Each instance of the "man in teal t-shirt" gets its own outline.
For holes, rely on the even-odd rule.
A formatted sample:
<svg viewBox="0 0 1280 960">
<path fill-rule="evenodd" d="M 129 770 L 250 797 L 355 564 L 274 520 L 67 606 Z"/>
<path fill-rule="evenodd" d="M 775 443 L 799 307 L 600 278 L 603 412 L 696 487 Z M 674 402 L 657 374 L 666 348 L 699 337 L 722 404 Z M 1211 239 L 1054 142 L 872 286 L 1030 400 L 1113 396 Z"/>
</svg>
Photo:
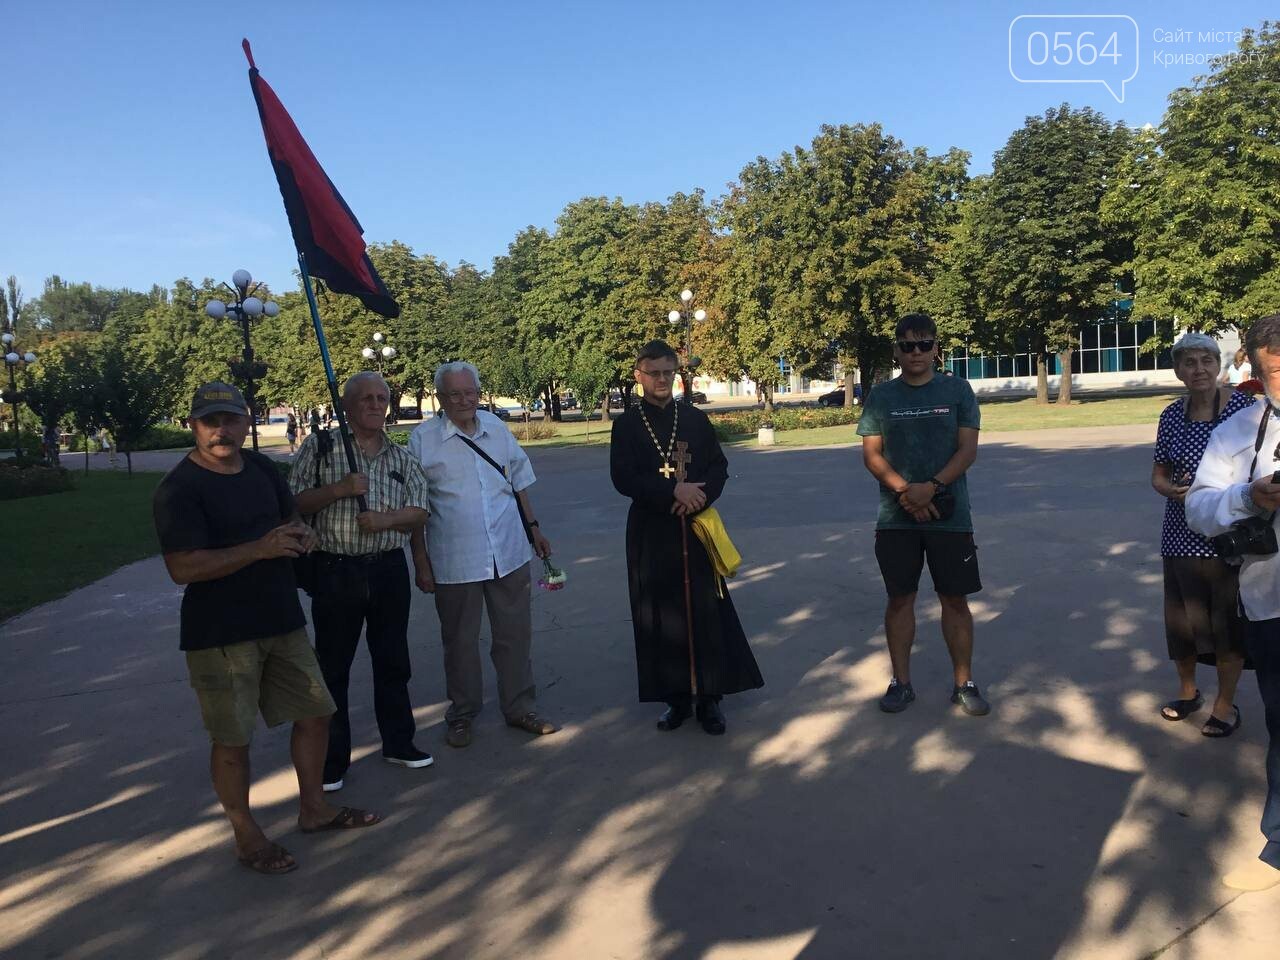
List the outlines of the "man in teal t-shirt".
<svg viewBox="0 0 1280 960">
<path fill-rule="evenodd" d="M 888 595 L 884 626 L 894 675 L 879 706 L 886 712 L 902 712 L 916 697 L 910 681 L 910 655 L 915 633 L 914 603 L 926 559 L 942 611 L 942 632 L 952 659 L 955 683 L 951 700 L 972 716 L 986 715 L 990 709 L 972 678 L 973 623 L 966 596 L 981 590 L 965 473 L 976 458 L 980 411 L 968 381 L 935 373 L 938 352 L 936 326 L 923 313 L 904 316 L 896 326 L 894 356 L 902 375 L 875 387 L 869 395 L 858 427 L 866 467 L 881 484 L 875 551 Z"/>
</svg>

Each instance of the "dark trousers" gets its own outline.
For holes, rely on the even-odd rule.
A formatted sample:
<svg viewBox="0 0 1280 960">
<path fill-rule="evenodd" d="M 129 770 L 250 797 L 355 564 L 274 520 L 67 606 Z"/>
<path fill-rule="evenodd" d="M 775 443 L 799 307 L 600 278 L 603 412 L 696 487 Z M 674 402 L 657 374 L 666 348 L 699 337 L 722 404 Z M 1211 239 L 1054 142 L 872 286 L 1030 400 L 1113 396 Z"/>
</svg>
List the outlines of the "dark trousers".
<svg viewBox="0 0 1280 960">
<path fill-rule="evenodd" d="M 410 584 L 404 550 L 394 550 L 363 558 L 323 553 L 318 556 L 317 587 L 311 605 L 317 660 L 337 709 L 330 722 L 328 747 L 324 770 L 325 783 L 341 779 L 350 765 L 351 737 L 348 710 L 348 687 L 350 670 L 363 628 L 372 664 L 375 715 L 385 754 L 395 754 L 411 746 L 416 728 L 407 688 L 412 672 L 406 639 L 410 602 Z"/>
<path fill-rule="evenodd" d="M 1266 765 L 1268 792 L 1262 816 L 1261 829 L 1267 841 L 1258 858 L 1280 870 L 1280 618 L 1257 622 L 1247 622 L 1246 631 L 1249 654 L 1254 666 L 1265 713 L 1265 721 L 1269 737 Z"/>
</svg>

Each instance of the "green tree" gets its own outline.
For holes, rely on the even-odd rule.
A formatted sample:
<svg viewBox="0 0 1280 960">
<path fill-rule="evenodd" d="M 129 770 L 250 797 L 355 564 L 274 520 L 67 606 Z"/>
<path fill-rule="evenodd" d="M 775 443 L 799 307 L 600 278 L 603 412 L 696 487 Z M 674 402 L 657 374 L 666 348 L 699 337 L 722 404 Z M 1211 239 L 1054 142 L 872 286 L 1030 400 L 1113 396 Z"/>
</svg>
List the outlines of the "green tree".
<svg viewBox="0 0 1280 960">
<path fill-rule="evenodd" d="M 43 292 L 28 305 L 31 327 L 44 334 L 59 334 L 73 332 L 102 331 L 113 316 L 122 313 L 133 316 L 141 316 L 157 293 L 156 287 L 150 296 L 125 289 L 94 287 L 87 282 L 69 283 L 56 274 L 45 279 Z"/>
<path fill-rule="evenodd" d="M 331 402 L 308 303 L 302 291 L 294 291 L 279 298 L 280 310 L 275 318 L 264 317 L 256 326 L 253 336 L 255 353 L 266 362 L 266 372 L 259 385 L 259 395 L 265 406 L 287 405 L 300 414 L 308 410 Z"/>
<path fill-rule="evenodd" d="M 166 411 L 169 415 L 181 412 L 200 384 L 214 380 L 226 381 L 230 378 L 229 364 L 239 359 L 242 348 L 238 323 L 228 319 L 214 320 L 205 314 L 205 305 L 212 299 L 228 300 L 226 289 L 207 278 L 198 286 L 185 277 L 175 282 L 168 296 L 163 299 L 148 298 L 150 304 L 137 321 L 136 331 L 128 339 L 146 361 L 176 364 L 182 375 L 171 382 Z"/>
<path fill-rule="evenodd" d="M 125 454 L 128 471 L 132 475 L 131 454 L 146 430 L 168 415 L 173 395 L 173 382 L 179 375 L 176 365 L 168 358 L 163 363 L 156 364 L 133 349 L 129 339 L 109 331 L 98 340 L 96 354 L 100 404 L 98 414 L 101 424 L 109 429 L 120 451 Z"/>
<path fill-rule="evenodd" d="M 1123 248 L 1123 235 L 1109 228 L 1100 206 L 1131 144 L 1131 134 L 1123 124 L 1112 125 L 1104 116 L 1088 108 L 1073 110 L 1065 104 L 1028 119 L 995 156 L 992 173 L 974 210 L 972 235 L 980 265 L 980 304 L 991 325 L 989 347 L 1013 352 L 1025 344 L 1037 362 L 1037 402 L 1048 403 L 1047 356 L 1051 352 L 1059 354 L 1061 375 L 1058 403 L 1070 403 L 1072 343 L 1080 326 L 1097 320 L 1116 298 L 1116 285 L 1131 254 Z"/>
<path fill-rule="evenodd" d="M 877 124 L 823 126 L 809 148 L 798 147 L 772 162 L 760 157 L 745 169 L 721 207 L 735 246 L 742 230 L 749 249 L 730 250 L 730 259 L 740 261 L 728 274 L 732 288 L 725 303 L 755 304 L 743 318 L 748 327 L 766 327 L 748 337 L 755 363 L 763 368 L 763 356 L 777 349 L 771 361 L 784 357 L 797 369 L 814 371 L 841 361 L 849 377 L 856 366 L 867 388 L 888 368 L 893 327 L 900 315 L 918 304 L 935 272 L 956 216 L 956 202 L 965 181 L 968 155 L 955 149 L 939 157 L 920 149 L 910 151 Z"/>
<path fill-rule="evenodd" d="M 1108 196 L 1106 209 L 1116 229 L 1133 231 L 1134 314 L 1147 318 L 1176 320 L 1175 326 L 1215 333 L 1280 309 L 1280 25 L 1268 20 L 1257 30 L 1245 29 L 1235 57 L 1223 57 L 1208 74 L 1173 92 L 1161 128 L 1141 132 Z"/>
<path fill-rule="evenodd" d="M 83 438 L 84 468 L 88 473 L 92 434 L 105 425 L 105 387 L 102 376 L 100 336 L 93 335 L 69 339 L 61 349 L 63 355 L 61 361 L 66 371 L 70 399 L 67 415 L 75 432 Z"/>
<path fill-rule="evenodd" d="M 518 338 L 523 350 L 539 355 L 539 368 L 545 371 L 547 379 L 540 392 L 546 396 L 548 413 L 554 418 L 558 415 L 557 385 L 569 368 L 575 344 L 599 343 L 614 322 L 614 312 L 609 305 L 612 295 L 627 280 L 618 257 L 621 241 L 634 226 L 639 212 L 616 198 L 588 197 L 568 204 L 557 218 L 555 234 L 535 249 L 534 269 L 527 288 L 515 303 Z"/>
<path fill-rule="evenodd" d="M 6 282 L 6 289 L 4 299 L 6 305 L 9 330 L 18 335 L 22 333 L 21 320 L 24 309 L 24 301 L 22 289 L 15 275 L 9 275 Z"/>
<path fill-rule="evenodd" d="M 810 336 L 798 247 L 791 243 L 792 232 L 803 228 L 805 213 L 798 202 L 802 190 L 792 158 L 786 156 L 776 164 L 761 157 L 744 169 L 718 208 L 719 224 L 728 231 L 727 247 L 718 275 L 717 291 L 724 316 L 712 316 L 703 330 L 704 367 L 710 374 L 734 381 L 745 375 L 754 381 L 763 398 L 766 411 L 772 412 L 773 394 L 781 378 L 779 359 L 788 355 L 794 363 L 808 352 L 815 338 Z"/>
<path fill-rule="evenodd" d="M 716 313 L 718 267 L 724 246 L 715 233 L 711 211 L 701 190 L 675 194 L 662 203 L 646 203 L 635 209 L 627 228 L 614 238 L 607 253 L 615 283 L 603 303 L 603 326 L 586 332 L 574 342 L 596 346 L 613 359 L 616 372 L 613 384 L 631 389 L 634 357 L 639 346 L 657 337 L 671 339 L 679 351 L 684 347 L 667 322 L 668 312 L 680 305 L 679 292 L 687 288 L 695 292 L 694 306 L 707 309 L 709 322 Z M 693 355 L 700 358 L 704 350 L 705 325 L 696 325 L 693 331 Z"/>
<path fill-rule="evenodd" d="M 565 383 L 573 392 L 587 420 L 587 439 L 590 440 L 590 420 L 593 409 L 605 402 L 611 386 L 617 381 L 617 362 L 597 346 L 588 346 L 578 350 L 565 377 Z"/>
<path fill-rule="evenodd" d="M 517 345 L 511 345 L 498 356 L 494 371 L 490 374 L 486 389 L 517 399 L 524 406 L 525 440 L 530 439 L 529 412 L 542 393 L 548 380 L 553 374 L 553 360 L 541 354 L 522 349 Z"/>
<path fill-rule="evenodd" d="M 39 362 L 31 372 L 25 393 L 25 402 L 40 419 L 44 428 L 59 430 L 74 406 L 78 391 L 82 390 L 86 377 L 79 368 L 89 362 L 88 348 L 82 335 L 72 335 L 44 345 L 39 356 Z"/>
<path fill-rule="evenodd" d="M 452 352 L 436 358 L 427 374 L 424 387 L 426 393 L 434 393 L 431 377 L 440 361 L 453 359 L 465 360 L 474 364 L 481 373 L 482 383 L 487 383 L 487 376 L 495 369 L 503 344 L 510 342 L 515 335 L 513 316 L 500 309 L 493 278 L 467 262 L 462 262 L 450 273 L 448 300 L 444 309 L 444 325 L 453 341 Z"/>
</svg>

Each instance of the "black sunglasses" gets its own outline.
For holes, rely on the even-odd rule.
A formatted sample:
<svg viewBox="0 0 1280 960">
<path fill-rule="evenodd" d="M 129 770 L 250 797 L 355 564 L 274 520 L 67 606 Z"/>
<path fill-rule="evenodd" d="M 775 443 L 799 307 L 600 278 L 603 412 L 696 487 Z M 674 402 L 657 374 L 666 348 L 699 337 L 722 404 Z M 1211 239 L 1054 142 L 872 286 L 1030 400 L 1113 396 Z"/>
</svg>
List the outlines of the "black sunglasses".
<svg viewBox="0 0 1280 960">
<path fill-rule="evenodd" d="M 915 350 L 925 353 L 931 352 L 935 348 L 936 340 L 932 339 L 923 339 L 914 341 L 898 339 L 896 344 L 900 352 L 904 353 L 909 353 Z"/>
</svg>

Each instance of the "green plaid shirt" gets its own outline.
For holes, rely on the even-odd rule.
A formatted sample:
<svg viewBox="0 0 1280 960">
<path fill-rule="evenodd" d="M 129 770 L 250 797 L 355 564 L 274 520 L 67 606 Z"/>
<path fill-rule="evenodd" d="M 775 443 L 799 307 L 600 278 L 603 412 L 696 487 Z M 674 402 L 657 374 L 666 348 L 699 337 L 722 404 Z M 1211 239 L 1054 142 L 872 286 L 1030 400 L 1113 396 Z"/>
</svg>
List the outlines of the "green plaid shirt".
<svg viewBox="0 0 1280 960">
<path fill-rule="evenodd" d="M 392 511 L 412 506 L 428 511 L 427 478 L 420 463 L 404 448 L 392 442 L 384 432 L 382 448 L 371 458 L 365 455 L 358 444 L 353 443 L 357 469 L 369 478 L 368 505 L 371 511 Z M 359 510 L 356 498 L 344 498 L 336 501 L 311 518 L 319 538 L 319 549 L 326 552 L 353 555 L 370 554 L 404 547 L 409 539 L 409 533 L 392 530 L 371 534 L 361 531 L 355 519 Z M 317 434 L 308 435 L 299 449 L 290 474 L 290 486 L 295 496 L 304 490 L 339 482 L 349 473 L 339 431 L 335 429 L 327 431 L 334 444 L 326 461 L 319 457 Z M 319 482 L 315 473 L 319 463 Z"/>
</svg>

